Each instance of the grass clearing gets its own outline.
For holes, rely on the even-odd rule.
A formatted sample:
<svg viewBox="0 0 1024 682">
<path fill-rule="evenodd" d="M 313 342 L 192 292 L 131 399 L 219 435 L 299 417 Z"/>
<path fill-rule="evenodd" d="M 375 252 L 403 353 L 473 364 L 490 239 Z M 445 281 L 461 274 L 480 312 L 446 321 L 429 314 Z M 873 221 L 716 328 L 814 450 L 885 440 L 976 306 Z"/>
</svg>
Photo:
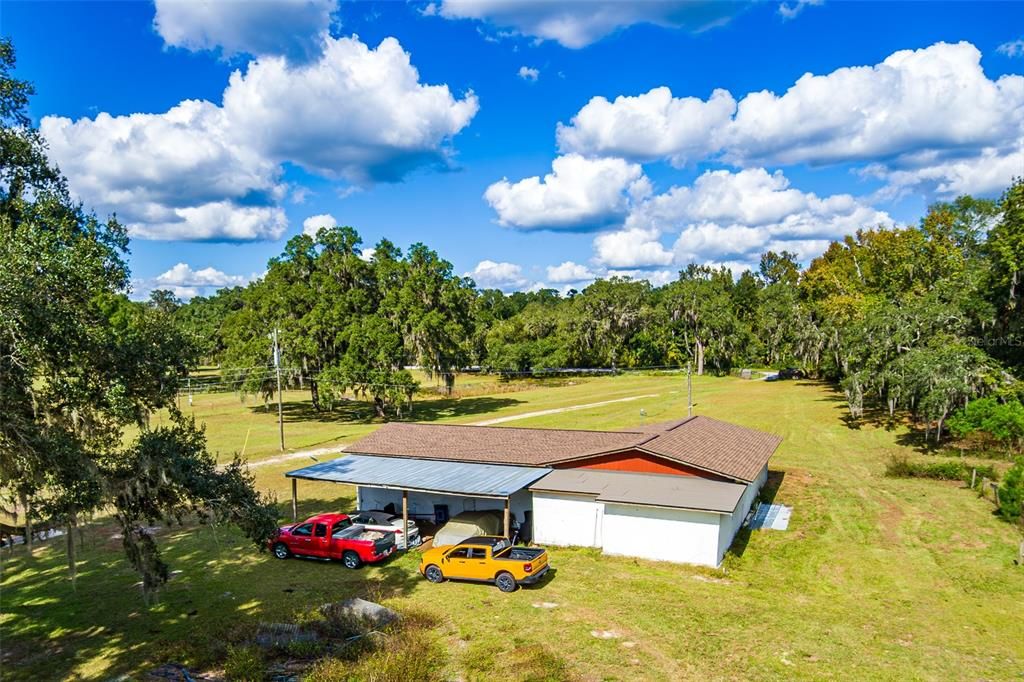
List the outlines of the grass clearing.
<svg viewBox="0 0 1024 682">
<path fill-rule="evenodd" d="M 279 561 L 255 550 L 230 529 L 168 528 L 160 532 L 161 543 L 176 575 L 153 608 L 146 610 L 111 526 L 97 522 L 88 530 L 76 589 L 66 580 L 62 541 L 47 543 L 33 557 L 4 551 L 0 592 L 4 679 L 105 679 L 173 660 L 202 668 L 223 663 L 234 634 L 264 621 L 288 620 L 319 604 L 353 596 L 382 601 L 395 610 L 429 614 L 438 623 L 426 633 L 441 678 L 528 680 L 577 679 L 950 679 L 1008 679 L 1024 675 L 1024 568 L 1013 565 L 1021 533 L 994 516 L 992 505 L 954 482 L 885 477 L 891 454 L 910 449 L 900 444 L 904 431 L 865 426 L 851 430 L 842 419 L 846 405 L 828 386 L 805 381 L 772 383 L 702 377 L 695 380 L 696 412 L 779 433 L 785 440 L 770 465 L 777 501 L 794 507 L 789 532 L 742 532 L 721 571 L 600 555 L 596 550 L 551 548 L 554 576 L 540 586 L 505 595 L 491 587 L 465 583 L 428 584 L 416 574 L 417 553 L 357 571 L 315 561 Z M 511 393 L 421 402 L 416 408 L 442 421 L 464 422 L 644 394 L 656 397 L 511 422 L 510 426 L 617 428 L 638 424 L 642 407 L 651 422 L 685 415 L 686 377 L 629 375 L 586 379 L 556 387 L 528 386 Z M 211 446 L 222 449 L 242 432 L 246 410 L 233 395 L 214 395 L 194 406 L 207 420 Z M 319 447 L 324 439 L 344 442 L 376 427 L 374 423 L 330 419 L 289 422 L 297 447 Z M 300 513 L 350 508 L 355 491 L 345 485 L 300 483 Z M 291 489 L 281 474 L 302 464 L 287 461 L 254 469 L 258 484 L 286 501 Z M 246 451 L 256 458 L 277 455 L 275 414 L 269 413 L 269 441 Z M 363 677 L 382 667 L 363 660 L 334 669 Z"/>
<path fill-rule="evenodd" d="M 465 423 L 648 394 L 659 394 L 653 398 L 643 398 L 620 404 L 618 409 L 587 410 L 586 414 L 571 412 L 552 415 L 554 423 L 564 428 L 617 428 L 622 424 L 639 424 L 641 407 L 647 411 L 647 421 L 668 420 L 685 413 L 685 376 L 675 373 L 655 375 L 632 374 L 615 377 L 586 377 L 500 382 L 491 376 L 460 375 L 455 396 L 418 395 L 411 416 L 412 420 Z M 180 409 L 207 427 L 208 446 L 224 462 L 237 452 L 253 462 L 280 454 L 276 401 L 266 404 L 256 396 L 243 397 L 236 393 L 197 393 L 189 406 L 187 395 L 180 398 Z M 283 391 L 283 411 L 287 452 L 327 447 L 356 440 L 380 426 L 371 406 L 363 401 L 347 401 L 335 406 L 333 411 L 314 412 L 308 391 Z M 716 385 L 711 379 L 697 378 L 713 392 Z M 154 418 L 157 424 L 167 417 L 158 413 Z M 491 392 L 476 394 L 474 389 L 481 388 Z M 524 419 L 509 425 L 528 425 Z M 599 423 L 593 420 L 599 415 L 607 417 Z"/>
</svg>

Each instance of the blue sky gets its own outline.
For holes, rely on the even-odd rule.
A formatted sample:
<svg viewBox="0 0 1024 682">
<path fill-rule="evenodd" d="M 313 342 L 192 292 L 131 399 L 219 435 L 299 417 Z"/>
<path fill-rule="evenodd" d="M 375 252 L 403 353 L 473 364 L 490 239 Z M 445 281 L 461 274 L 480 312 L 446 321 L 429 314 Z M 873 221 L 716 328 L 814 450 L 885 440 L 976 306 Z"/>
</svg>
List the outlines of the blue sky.
<svg viewBox="0 0 1024 682">
<path fill-rule="evenodd" d="M 860 227 L 915 221 L 929 202 L 967 192 L 994 197 L 1024 166 L 1024 3 L 644 3 L 445 0 L 435 3 L 361 3 L 330 0 L 101 2 L 12 2 L 0 6 L 0 30 L 16 42 L 19 76 L 37 84 L 31 110 L 78 197 L 103 217 L 114 210 L 133 232 L 130 258 L 137 297 L 161 286 L 185 297 L 255 277 L 312 216 L 357 228 L 368 248 L 384 236 L 404 247 L 422 240 L 483 286 L 580 288 L 596 276 L 626 274 L 662 284 L 689 261 L 723 264 L 740 271 L 767 248 L 795 250 L 806 262 L 833 240 Z"/>
</svg>

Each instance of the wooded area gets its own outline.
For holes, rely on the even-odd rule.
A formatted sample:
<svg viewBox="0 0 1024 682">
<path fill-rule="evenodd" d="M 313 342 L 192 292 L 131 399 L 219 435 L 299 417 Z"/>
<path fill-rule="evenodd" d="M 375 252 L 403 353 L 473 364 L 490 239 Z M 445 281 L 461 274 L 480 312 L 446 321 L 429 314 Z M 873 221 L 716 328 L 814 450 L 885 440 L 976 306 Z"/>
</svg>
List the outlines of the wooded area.
<svg viewBox="0 0 1024 682">
<path fill-rule="evenodd" d="M 1021 288 L 1024 265 L 1024 182 L 1018 180 L 996 201 L 967 197 L 933 205 L 917 225 L 900 228 L 870 227 L 833 243 L 804 270 L 793 253 L 764 253 L 757 272 L 744 271 L 737 279 L 729 269 L 690 263 L 676 280 L 662 287 L 624 278 L 602 280 L 563 296 L 551 289 L 507 294 L 477 288 L 428 247 L 416 243 L 405 254 L 385 239 L 364 255 L 360 238 L 352 227 L 338 227 L 292 238 L 261 280 L 177 306 L 167 292 L 157 292 L 153 299 L 173 309 L 174 318 L 195 340 L 205 362 L 223 365 L 241 390 L 273 395 L 275 388 L 268 330 L 280 327 L 285 374 L 291 387 L 308 387 L 318 408 L 327 409 L 345 390 L 372 397 L 381 416 L 400 416 L 416 387 L 405 366 L 418 365 L 452 385 L 457 371 L 471 365 L 504 376 L 541 372 L 546 368 L 635 368 L 692 366 L 696 373 L 724 373 L 738 367 L 794 367 L 842 386 L 853 420 L 872 412 L 892 420 L 907 413 L 936 445 L 948 434 L 948 418 L 976 398 L 991 397 L 974 408 L 975 429 L 958 420 L 958 436 L 969 436 L 997 406 L 1005 427 L 995 439 L 1019 450 L 1024 431 L 1020 402 L 1024 389 L 1018 377 L 1024 365 L 1024 307 Z"/>
</svg>

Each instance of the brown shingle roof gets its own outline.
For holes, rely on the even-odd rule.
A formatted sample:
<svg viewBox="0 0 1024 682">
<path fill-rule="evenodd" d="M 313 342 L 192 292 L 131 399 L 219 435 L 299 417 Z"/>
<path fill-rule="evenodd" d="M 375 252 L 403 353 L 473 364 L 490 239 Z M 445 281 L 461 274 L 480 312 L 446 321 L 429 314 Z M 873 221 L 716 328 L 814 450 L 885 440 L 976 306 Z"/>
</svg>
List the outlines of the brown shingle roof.
<svg viewBox="0 0 1024 682">
<path fill-rule="evenodd" d="M 674 420 L 645 424 L 629 429 L 633 431 L 643 432 L 653 434 L 666 432 L 675 428 L 683 424 L 692 417 L 688 417 Z"/>
<path fill-rule="evenodd" d="M 703 416 L 696 416 L 642 444 L 641 449 L 650 453 L 744 481 L 754 481 L 783 439 L 779 436 Z"/>
<path fill-rule="evenodd" d="M 753 482 L 782 440 L 778 436 L 702 416 L 648 425 L 631 431 L 598 431 L 392 422 L 345 448 L 346 452 L 371 455 L 533 466 L 548 466 L 615 452 L 634 449 L 738 480 Z"/>
<path fill-rule="evenodd" d="M 634 446 L 650 436 L 635 432 L 544 429 L 490 426 L 473 426 L 392 422 L 345 448 L 347 452 L 377 455 L 506 464 L 543 466 L 552 461 L 614 452 Z"/>
</svg>

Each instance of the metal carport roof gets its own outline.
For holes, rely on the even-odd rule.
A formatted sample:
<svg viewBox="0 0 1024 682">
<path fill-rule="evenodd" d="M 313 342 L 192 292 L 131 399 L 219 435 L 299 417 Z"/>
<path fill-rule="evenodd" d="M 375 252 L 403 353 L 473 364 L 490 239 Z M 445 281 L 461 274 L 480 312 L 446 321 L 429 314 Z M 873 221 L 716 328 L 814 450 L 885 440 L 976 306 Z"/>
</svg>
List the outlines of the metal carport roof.
<svg viewBox="0 0 1024 682">
<path fill-rule="evenodd" d="M 544 467 L 530 467 L 390 457 L 347 455 L 334 460 L 287 472 L 286 477 L 384 488 L 480 497 L 505 498 L 525 487 L 549 473 L 552 469 Z"/>
</svg>

